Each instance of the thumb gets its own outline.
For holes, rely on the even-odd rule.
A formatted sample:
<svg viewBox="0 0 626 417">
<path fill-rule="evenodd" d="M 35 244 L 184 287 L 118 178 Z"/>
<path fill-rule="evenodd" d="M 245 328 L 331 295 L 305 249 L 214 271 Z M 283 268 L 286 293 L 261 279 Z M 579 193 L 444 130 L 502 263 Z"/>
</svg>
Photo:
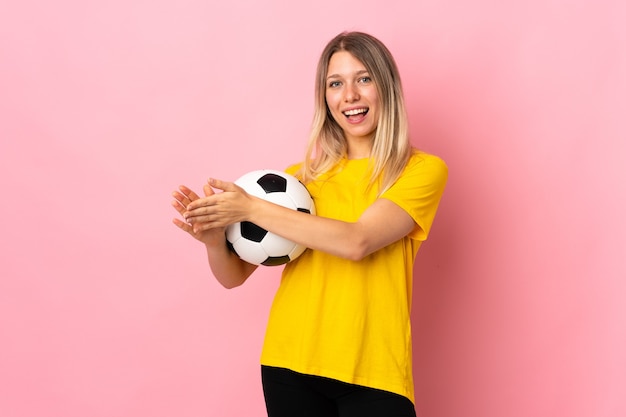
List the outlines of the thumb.
<svg viewBox="0 0 626 417">
<path fill-rule="evenodd" d="M 215 193 L 213 189 L 209 183 L 208 183 L 204 185 L 203 186 L 203 190 L 206 197 L 216 194 Z"/>
<path fill-rule="evenodd" d="M 239 187 L 237 187 L 234 183 L 230 182 L 228 182 L 213 178 L 210 178 L 208 182 L 210 186 L 211 187 L 224 191 L 237 191 Z"/>
</svg>

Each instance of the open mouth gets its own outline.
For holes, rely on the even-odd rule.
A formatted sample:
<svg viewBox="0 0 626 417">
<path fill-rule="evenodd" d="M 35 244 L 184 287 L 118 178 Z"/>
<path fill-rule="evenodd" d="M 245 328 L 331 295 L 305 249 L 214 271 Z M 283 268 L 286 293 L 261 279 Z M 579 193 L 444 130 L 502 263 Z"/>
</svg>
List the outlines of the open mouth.
<svg viewBox="0 0 626 417">
<path fill-rule="evenodd" d="M 343 114 L 349 119 L 355 120 L 363 117 L 368 113 L 369 109 L 367 108 L 360 108 L 356 109 L 353 109 L 344 111 Z"/>
</svg>

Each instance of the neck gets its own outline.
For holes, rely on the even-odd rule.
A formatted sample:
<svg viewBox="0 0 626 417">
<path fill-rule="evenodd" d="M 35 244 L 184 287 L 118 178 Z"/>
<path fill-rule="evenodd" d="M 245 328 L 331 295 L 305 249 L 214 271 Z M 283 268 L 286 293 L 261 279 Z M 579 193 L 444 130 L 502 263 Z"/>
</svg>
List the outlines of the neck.
<svg viewBox="0 0 626 417">
<path fill-rule="evenodd" d="M 367 140 L 362 140 L 354 141 L 356 140 L 348 141 L 347 158 L 350 159 L 358 159 L 369 158 L 371 154 L 372 143 L 369 139 Z"/>
</svg>

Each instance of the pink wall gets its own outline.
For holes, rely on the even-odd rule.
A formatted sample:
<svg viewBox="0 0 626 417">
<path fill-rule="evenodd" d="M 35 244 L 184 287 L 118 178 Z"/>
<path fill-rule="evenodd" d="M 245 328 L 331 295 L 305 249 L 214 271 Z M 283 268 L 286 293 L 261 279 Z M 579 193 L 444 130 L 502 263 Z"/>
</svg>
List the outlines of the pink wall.
<svg viewBox="0 0 626 417">
<path fill-rule="evenodd" d="M 231 180 L 251 169 L 282 168 L 301 157 L 311 117 L 314 65 L 325 42 L 344 28 L 366 30 L 381 38 L 397 57 L 404 79 L 416 144 L 447 159 L 451 177 L 431 239 L 419 254 L 414 309 L 417 410 L 422 417 L 512 417 L 614 417 L 626 415 L 626 245 L 624 241 L 626 124 L 626 2 L 572 0 L 403 2 L 370 0 L 355 3 L 324 0 L 302 4 L 286 0 L 225 2 L 179 1 L 37 2 L 28 0 L 0 6 L 0 169 L 2 250 L 0 268 L 0 416 L 13 417 L 263 416 L 258 359 L 268 309 L 280 270 L 266 267 L 240 289 L 227 291 L 215 284 L 206 266 L 202 248 L 171 225 L 170 193 L 180 182 L 198 188 L 209 175 Z"/>
</svg>

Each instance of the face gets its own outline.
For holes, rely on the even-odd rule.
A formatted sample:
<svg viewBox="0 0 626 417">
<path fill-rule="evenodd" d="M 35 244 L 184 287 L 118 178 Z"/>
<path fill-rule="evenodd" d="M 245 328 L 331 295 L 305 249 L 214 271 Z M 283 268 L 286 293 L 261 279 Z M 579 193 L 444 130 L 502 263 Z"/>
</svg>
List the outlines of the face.
<svg viewBox="0 0 626 417">
<path fill-rule="evenodd" d="M 334 119 L 343 130 L 349 146 L 367 143 L 369 147 L 374 136 L 377 127 L 379 114 L 379 99 L 376 87 L 370 75 L 362 63 L 347 51 L 340 51 L 333 54 L 329 62 L 328 71 L 326 79 L 326 103 Z"/>
</svg>

